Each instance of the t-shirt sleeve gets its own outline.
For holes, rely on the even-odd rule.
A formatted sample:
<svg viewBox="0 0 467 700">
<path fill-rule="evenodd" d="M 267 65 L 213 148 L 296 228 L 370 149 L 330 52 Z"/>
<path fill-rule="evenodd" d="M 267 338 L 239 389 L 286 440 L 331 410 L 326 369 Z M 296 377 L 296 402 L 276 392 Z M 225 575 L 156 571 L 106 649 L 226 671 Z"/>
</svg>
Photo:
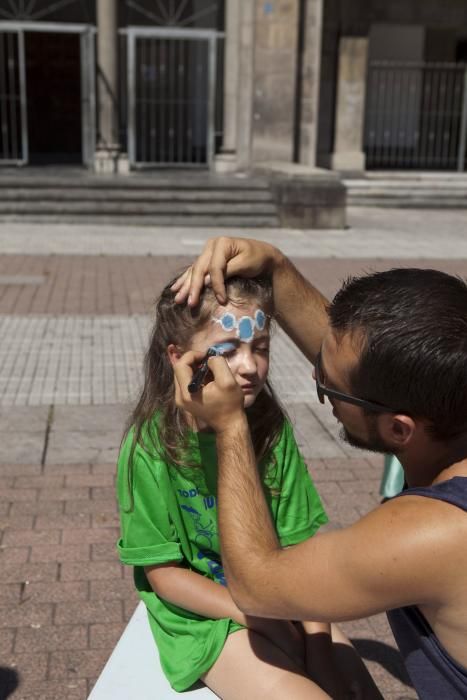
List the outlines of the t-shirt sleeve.
<svg viewBox="0 0 467 700">
<path fill-rule="evenodd" d="M 281 438 L 275 450 L 276 464 L 279 476 L 278 491 L 278 503 L 276 521 L 276 528 L 281 545 L 286 546 L 296 544 L 314 535 L 321 525 L 325 524 L 328 520 L 319 495 L 314 485 L 305 463 L 300 453 L 290 424 L 286 421 Z"/>
<path fill-rule="evenodd" d="M 142 449 L 141 445 L 136 445 L 133 456 L 131 472 L 131 476 L 129 480 L 129 466 L 133 436 L 132 430 L 123 442 L 118 461 L 117 480 L 117 494 L 119 506 L 121 536 L 117 546 L 120 559 L 124 564 L 143 566 L 165 563 L 171 561 L 180 561 L 183 557 L 175 528 L 170 518 L 163 492 L 161 476 L 161 463 Z"/>
</svg>

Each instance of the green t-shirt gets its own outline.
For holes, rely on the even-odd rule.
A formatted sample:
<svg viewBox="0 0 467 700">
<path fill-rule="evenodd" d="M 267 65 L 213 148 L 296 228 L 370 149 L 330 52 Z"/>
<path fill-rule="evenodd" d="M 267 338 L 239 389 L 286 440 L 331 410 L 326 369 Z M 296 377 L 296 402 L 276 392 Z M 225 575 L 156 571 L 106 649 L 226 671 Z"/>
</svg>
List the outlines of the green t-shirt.
<svg viewBox="0 0 467 700">
<path fill-rule="evenodd" d="M 150 625 L 160 654 L 161 665 L 172 687 L 178 691 L 186 690 L 215 663 L 229 634 L 242 626 L 230 619 L 207 619 L 160 598 L 153 592 L 144 572 L 144 566 L 174 562 L 208 577 L 222 585 L 226 585 L 221 562 L 217 520 L 217 461 L 215 435 L 211 433 L 192 433 L 190 437 L 191 457 L 203 468 L 182 468 L 167 464 L 151 451 L 137 445 L 133 457 L 132 488 L 133 503 L 131 505 L 128 481 L 128 466 L 133 437 L 131 430 L 122 446 L 119 457 L 117 487 L 121 524 L 121 538 L 117 545 L 122 563 L 134 566 L 135 583 L 140 596 L 147 607 Z M 290 424 L 285 422 L 278 442 L 273 451 L 274 458 L 266 468 L 267 501 L 282 546 L 297 544 L 313 535 L 328 519 L 298 449 Z"/>
</svg>

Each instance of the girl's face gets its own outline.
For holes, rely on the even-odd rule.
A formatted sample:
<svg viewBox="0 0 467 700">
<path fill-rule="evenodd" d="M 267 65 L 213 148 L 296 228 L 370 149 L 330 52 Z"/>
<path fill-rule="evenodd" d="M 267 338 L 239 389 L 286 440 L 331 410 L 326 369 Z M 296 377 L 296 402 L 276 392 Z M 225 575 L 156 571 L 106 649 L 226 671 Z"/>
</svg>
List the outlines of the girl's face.
<svg viewBox="0 0 467 700">
<path fill-rule="evenodd" d="M 244 405 L 246 409 L 252 405 L 263 388 L 267 378 L 269 366 L 269 321 L 256 303 L 247 303 L 240 306 L 229 304 L 217 307 L 213 313 L 212 318 L 203 329 L 193 335 L 190 349 L 206 352 L 210 346 L 218 343 L 229 342 L 235 346 L 234 350 L 223 355 L 244 395 Z"/>
</svg>

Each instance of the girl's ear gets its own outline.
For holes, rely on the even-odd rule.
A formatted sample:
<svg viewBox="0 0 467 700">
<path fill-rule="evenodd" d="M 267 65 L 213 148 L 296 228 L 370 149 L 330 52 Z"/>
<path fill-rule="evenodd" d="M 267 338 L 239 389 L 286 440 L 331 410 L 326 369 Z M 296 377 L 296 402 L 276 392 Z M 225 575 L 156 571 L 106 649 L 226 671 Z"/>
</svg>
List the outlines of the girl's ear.
<svg viewBox="0 0 467 700">
<path fill-rule="evenodd" d="M 179 347 L 174 344 L 170 344 L 167 348 L 167 354 L 169 358 L 169 360 L 172 366 L 174 365 L 177 360 L 181 357 L 183 353 Z"/>
</svg>

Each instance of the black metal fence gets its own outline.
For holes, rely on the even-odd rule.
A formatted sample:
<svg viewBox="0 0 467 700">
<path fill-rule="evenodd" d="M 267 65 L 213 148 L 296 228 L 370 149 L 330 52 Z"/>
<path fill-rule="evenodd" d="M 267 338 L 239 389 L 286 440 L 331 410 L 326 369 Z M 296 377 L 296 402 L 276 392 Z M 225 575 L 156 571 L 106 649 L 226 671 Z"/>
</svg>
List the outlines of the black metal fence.
<svg viewBox="0 0 467 700">
<path fill-rule="evenodd" d="M 374 61 L 369 64 L 367 86 L 364 143 L 367 168 L 466 170 L 467 97 L 467 66 L 463 64 L 437 63 L 412 63 Z"/>
</svg>

